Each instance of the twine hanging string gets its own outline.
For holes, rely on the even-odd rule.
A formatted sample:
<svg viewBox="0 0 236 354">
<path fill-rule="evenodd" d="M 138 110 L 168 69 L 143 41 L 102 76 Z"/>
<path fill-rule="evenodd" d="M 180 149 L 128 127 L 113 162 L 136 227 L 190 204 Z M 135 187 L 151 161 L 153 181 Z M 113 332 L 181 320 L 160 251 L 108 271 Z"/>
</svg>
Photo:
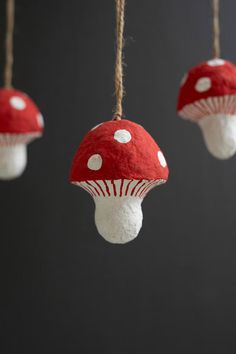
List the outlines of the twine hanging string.
<svg viewBox="0 0 236 354">
<path fill-rule="evenodd" d="M 6 34 L 5 45 L 6 55 L 5 59 L 4 78 L 4 87 L 7 88 L 11 88 L 12 86 L 12 81 L 13 61 L 13 43 L 14 23 L 14 19 L 15 5 L 14 0 L 6 0 Z"/>
<path fill-rule="evenodd" d="M 219 14 L 219 0 L 212 0 L 212 14 L 213 38 L 213 57 L 215 58 L 219 58 L 220 56 L 220 33 Z"/>
<path fill-rule="evenodd" d="M 123 36 L 124 30 L 124 16 L 125 4 L 125 0 L 116 0 L 116 51 L 115 74 L 115 79 L 114 77 L 115 84 L 115 88 L 116 104 L 115 111 L 113 116 L 113 120 L 120 120 L 123 114 L 122 103 L 124 94 L 123 79 L 123 52 L 124 40 Z"/>
</svg>

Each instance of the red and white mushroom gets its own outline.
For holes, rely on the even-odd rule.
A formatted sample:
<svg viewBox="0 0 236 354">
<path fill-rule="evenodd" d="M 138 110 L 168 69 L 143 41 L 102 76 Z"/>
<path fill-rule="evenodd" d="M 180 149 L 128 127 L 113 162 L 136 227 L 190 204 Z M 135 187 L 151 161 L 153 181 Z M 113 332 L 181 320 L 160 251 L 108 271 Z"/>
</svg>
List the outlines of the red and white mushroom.
<svg viewBox="0 0 236 354">
<path fill-rule="evenodd" d="M 43 118 L 37 107 L 31 99 L 23 92 L 13 89 L 4 89 L 0 89 L 0 179 L 11 179 L 20 176 L 25 168 L 27 161 L 27 156 L 26 145 L 33 140 L 41 136 L 43 131 Z"/>
<path fill-rule="evenodd" d="M 179 95 L 177 107 L 178 114 L 182 117 L 198 124 L 202 131 L 208 149 L 216 158 L 225 159 L 230 157 L 236 153 L 236 66 L 230 62 L 219 58 L 216 58 L 203 63 L 191 69 L 182 79 Z"/>
<path fill-rule="evenodd" d="M 80 145 L 73 160 L 70 177 L 70 181 L 86 190 L 94 199 L 95 203 L 95 222 L 99 233 L 108 241 L 114 243 L 125 243 L 132 240 L 137 236 L 142 225 L 142 215 L 141 204 L 143 199 L 152 188 L 166 182 L 168 177 L 168 169 L 166 161 L 163 154 L 158 146 L 153 139 L 142 126 L 127 120 L 119 120 L 115 121 L 110 121 L 100 124 L 87 133 Z"/>
</svg>

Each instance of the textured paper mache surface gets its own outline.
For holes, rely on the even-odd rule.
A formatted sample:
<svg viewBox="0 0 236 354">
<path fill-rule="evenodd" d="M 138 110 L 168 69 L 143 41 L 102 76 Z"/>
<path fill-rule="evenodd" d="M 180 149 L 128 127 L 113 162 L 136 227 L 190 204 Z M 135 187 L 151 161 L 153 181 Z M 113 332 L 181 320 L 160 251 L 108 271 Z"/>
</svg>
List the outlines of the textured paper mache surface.
<svg viewBox="0 0 236 354">
<path fill-rule="evenodd" d="M 203 63 L 191 69 L 183 78 L 181 82 L 177 107 L 178 114 L 183 118 L 189 120 L 198 124 L 202 132 L 204 140 L 209 151 L 214 157 L 221 159 L 226 159 L 234 155 L 236 151 L 236 66 L 232 63 L 223 59 L 217 58 Z"/>
<path fill-rule="evenodd" d="M 72 165 L 70 179 L 72 183 L 76 184 L 84 189 L 94 198 L 95 204 L 95 222 L 99 233 L 108 241 L 114 243 L 125 243 L 131 241 L 137 236 L 142 225 L 143 216 L 141 206 L 142 200 L 151 189 L 167 180 L 169 171 L 165 158 L 159 147 L 153 139 L 142 126 L 127 120 L 119 120 L 102 123 L 95 127 L 85 136 L 76 153 Z"/>
<path fill-rule="evenodd" d="M 44 126 L 43 118 L 37 107 L 31 99 L 24 93 L 18 90 L 2 88 L 0 91 L 0 179 L 12 179 L 20 176 L 24 170 L 27 163 L 27 153 L 26 144 L 39 137 L 42 135 Z"/>
</svg>

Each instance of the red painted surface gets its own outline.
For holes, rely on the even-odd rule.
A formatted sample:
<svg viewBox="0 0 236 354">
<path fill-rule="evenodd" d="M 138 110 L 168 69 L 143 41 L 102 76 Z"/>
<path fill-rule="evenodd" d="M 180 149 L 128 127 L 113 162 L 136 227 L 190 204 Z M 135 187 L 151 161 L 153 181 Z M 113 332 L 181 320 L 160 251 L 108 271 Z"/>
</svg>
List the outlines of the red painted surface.
<svg viewBox="0 0 236 354">
<path fill-rule="evenodd" d="M 181 111 L 184 106 L 192 103 L 197 101 L 201 99 L 205 99 L 209 97 L 215 97 L 227 95 L 236 95 L 236 67 L 232 62 L 227 61 L 222 65 L 214 66 L 210 66 L 206 61 L 197 66 L 191 69 L 187 74 L 187 80 L 180 88 L 177 106 L 177 111 Z M 212 85 L 210 89 L 204 92 L 199 92 L 194 88 L 198 80 L 203 77 L 207 77 L 211 79 Z"/>
<path fill-rule="evenodd" d="M 128 120 L 121 120 L 119 121 L 109 121 L 102 124 L 95 129 L 88 132 L 82 141 L 74 157 L 71 169 L 70 178 L 71 182 L 75 181 L 114 180 L 119 179 L 156 180 L 160 179 L 167 180 L 168 176 L 168 166 L 162 167 L 156 153 L 161 149 L 143 127 Z M 90 170 L 87 165 L 88 159 L 95 154 L 99 154 L 102 158 L 102 167 L 97 171 Z M 131 135 L 131 140 L 127 143 L 120 143 L 114 139 L 115 132 L 121 129 L 126 129 Z"/>
<path fill-rule="evenodd" d="M 2 88 L 0 91 L 0 133 L 10 133 L 19 134 L 39 132 L 39 133 L 43 131 L 43 127 L 39 123 L 37 117 L 40 113 L 37 107 L 33 101 L 24 93 L 20 91 L 13 89 L 8 89 Z M 15 108 L 11 105 L 10 101 L 12 97 L 18 97 L 23 100 L 25 104 L 25 108 L 21 110 Z"/>
</svg>

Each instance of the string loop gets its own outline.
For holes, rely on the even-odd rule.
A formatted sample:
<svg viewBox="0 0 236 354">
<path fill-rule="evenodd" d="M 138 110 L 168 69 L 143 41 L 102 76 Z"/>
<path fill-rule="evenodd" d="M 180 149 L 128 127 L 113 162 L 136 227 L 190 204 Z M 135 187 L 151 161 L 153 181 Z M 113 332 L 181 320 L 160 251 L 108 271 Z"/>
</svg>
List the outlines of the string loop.
<svg viewBox="0 0 236 354">
<path fill-rule="evenodd" d="M 115 85 L 116 104 L 115 111 L 113 116 L 113 120 L 121 120 L 123 113 L 122 103 L 124 94 L 123 79 L 123 54 L 124 40 L 123 36 L 124 30 L 124 16 L 125 4 L 125 0 L 116 0 L 116 51 L 115 74 L 115 79 L 114 77 Z"/>
</svg>

